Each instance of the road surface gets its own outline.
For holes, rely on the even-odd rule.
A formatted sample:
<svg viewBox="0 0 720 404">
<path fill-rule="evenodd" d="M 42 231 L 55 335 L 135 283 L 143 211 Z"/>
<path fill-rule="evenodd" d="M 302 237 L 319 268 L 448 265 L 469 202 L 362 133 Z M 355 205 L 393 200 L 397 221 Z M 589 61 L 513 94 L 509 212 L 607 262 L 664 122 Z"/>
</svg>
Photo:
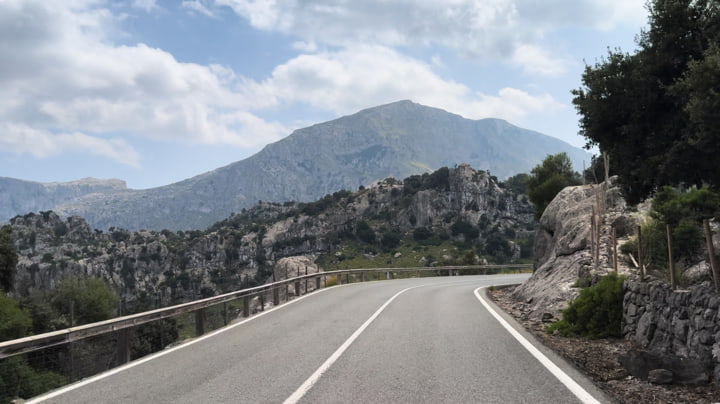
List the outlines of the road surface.
<svg viewBox="0 0 720 404">
<path fill-rule="evenodd" d="M 550 403 L 609 402 L 592 384 L 545 349 L 539 348 L 565 371 L 553 372 L 521 344 L 481 302 L 479 287 L 522 282 L 528 275 L 474 276 L 421 278 L 351 284 L 322 290 L 187 344 L 46 395 L 30 402 L 61 403 L 388 403 Z"/>
</svg>

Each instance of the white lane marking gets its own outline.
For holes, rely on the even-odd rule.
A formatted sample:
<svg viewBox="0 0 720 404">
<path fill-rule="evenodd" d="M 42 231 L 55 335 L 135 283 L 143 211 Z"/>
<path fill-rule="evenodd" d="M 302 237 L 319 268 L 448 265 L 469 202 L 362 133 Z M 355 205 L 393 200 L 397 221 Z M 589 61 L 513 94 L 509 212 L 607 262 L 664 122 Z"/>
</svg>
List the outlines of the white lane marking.
<svg viewBox="0 0 720 404">
<path fill-rule="evenodd" d="M 39 403 L 84 386 L 103 379 L 123 371 L 189 346 L 244 324 L 261 317 L 274 311 L 286 307 L 307 297 L 315 296 L 319 293 L 329 290 L 348 285 L 347 284 L 327 288 L 323 288 L 312 293 L 300 297 L 291 301 L 262 312 L 244 320 L 227 326 L 172 348 L 161 351 L 98 375 L 81 381 L 26 401 L 25 404 L 30 404 Z"/>
<path fill-rule="evenodd" d="M 601 403 L 588 392 L 542 353 L 525 338 L 521 335 L 490 306 L 480 294 L 479 291 L 486 287 L 481 287 L 474 290 L 474 293 L 477 298 L 496 320 L 525 348 L 546 368 L 582 402 L 590 404 L 599 404 Z"/>
<path fill-rule="evenodd" d="M 388 307 L 390 303 L 400 295 L 409 290 L 417 288 L 422 286 L 414 286 L 399 291 L 388 300 L 369 318 L 326 360 L 302 385 L 285 400 L 283 404 L 295 404 L 307 393 L 320 378 L 347 349 L 383 311 Z"/>
</svg>

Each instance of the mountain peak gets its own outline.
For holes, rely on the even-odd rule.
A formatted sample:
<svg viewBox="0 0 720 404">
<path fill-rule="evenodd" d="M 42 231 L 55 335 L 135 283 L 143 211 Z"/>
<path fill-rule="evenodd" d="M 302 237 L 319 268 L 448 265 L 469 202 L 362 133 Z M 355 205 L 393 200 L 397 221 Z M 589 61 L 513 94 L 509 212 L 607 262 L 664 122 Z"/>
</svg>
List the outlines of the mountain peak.
<svg viewBox="0 0 720 404">
<path fill-rule="evenodd" d="M 395 102 L 366 109 L 351 115 L 297 130 L 287 137 L 266 147 L 252 157 L 174 184 L 145 190 L 112 190 L 107 193 L 96 192 L 71 199 L 58 198 L 50 208 L 59 213 L 84 217 L 95 228 L 105 229 L 112 226 L 130 229 L 201 229 L 235 212 L 251 207 L 259 201 L 278 202 L 292 201 L 307 202 L 343 189 L 352 190 L 389 177 L 401 178 L 467 163 L 478 169 L 489 171 L 500 179 L 519 173 L 528 172 L 549 154 L 567 152 L 577 167 L 589 157 L 585 152 L 557 139 L 494 119 L 472 120 L 445 111 L 406 100 Z M 0 208 L 18 206 L 14 199 L 3 201 L 3 195 L 13 198 L 21 193 L 0 193 Z M 39 192 L 25 194 L 27 200 L 33 200 Z M 83 186 L 78 192 L 87 190 Z"/>
</svg>

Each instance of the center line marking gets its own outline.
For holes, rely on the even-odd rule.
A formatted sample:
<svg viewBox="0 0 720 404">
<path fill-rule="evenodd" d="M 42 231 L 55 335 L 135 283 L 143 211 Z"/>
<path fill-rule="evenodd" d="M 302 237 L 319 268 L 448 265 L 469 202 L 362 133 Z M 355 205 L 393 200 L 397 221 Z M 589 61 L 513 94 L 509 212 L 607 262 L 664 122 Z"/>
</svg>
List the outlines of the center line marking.
<svg viewBox="0 0 720 404">
<path fill-rule="evenodd" d="M 414 286 L 399 291 L 388 300 L 369 318 L 326 360 L 300 387 L 285 400 L 283 404 L 295 404 L 305 395 L 322 376 L 340 357 L 347 349 L 364 331 L 388 306 L 391 302 L 406 291 L 420 287 L 421 286 Z"/>
</svg>

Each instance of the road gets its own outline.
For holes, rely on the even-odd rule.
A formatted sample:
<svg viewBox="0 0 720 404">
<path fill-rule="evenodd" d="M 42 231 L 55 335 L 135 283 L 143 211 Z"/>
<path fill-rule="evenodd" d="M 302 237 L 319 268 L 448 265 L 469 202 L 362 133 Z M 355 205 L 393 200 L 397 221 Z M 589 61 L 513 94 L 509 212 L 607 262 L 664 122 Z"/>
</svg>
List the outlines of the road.
<svg viewBox="0 0 720 404">
<path fill-rule="evenodd" d="M 30 402 L 64 403 L 365 403 L 582 403 L 576 394 L 513 337 L 480 301 L 474 292 L 480 287 L 522 282 L 528 275 L 493 275 L 407 279 L 346 285 L 325 289 L 178 348 L 132 363 L 128 366 L 76 384 Z M 601 402 L 609 402 L 592 384 L 555 357 L 565 376 L 570 375 L 584 393 Z M 547 356 L 554 357 L 546 349 L 540 348 Z"/>
</svg>

